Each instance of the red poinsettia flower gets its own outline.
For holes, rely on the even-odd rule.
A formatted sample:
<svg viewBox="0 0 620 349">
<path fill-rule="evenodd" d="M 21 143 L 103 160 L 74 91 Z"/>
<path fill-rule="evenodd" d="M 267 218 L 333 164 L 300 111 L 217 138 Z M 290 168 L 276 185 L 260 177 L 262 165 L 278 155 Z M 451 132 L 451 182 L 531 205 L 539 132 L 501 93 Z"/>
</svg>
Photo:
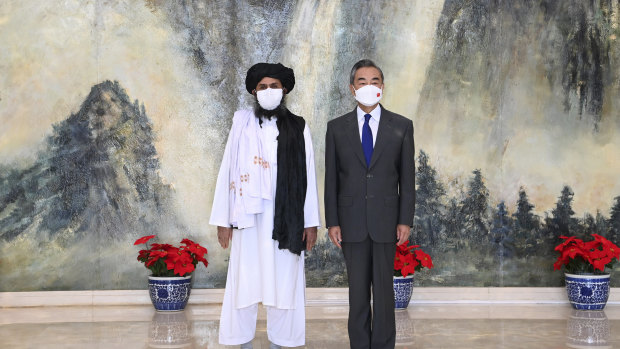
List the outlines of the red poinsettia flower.
<svg viewBox="0 0 620 349">
<path fill-rule="evenodd" d="M 608 256 L 612 258 L 619 259 L 620 257 L 620 248 L 614 244 L 611 244 L 614 246 L 609 246 L 607 250 L 608 252 Z"/>
<path fill-rule="evenodd" d="M 567 263 L 564 260 L 560 259 L 558 259 L 554 264 L 554 270 L 560 270 L 563 265 Z"/>
<path fill-rule="evenodd" d="M 606 254 L 606 256 L 617 259 L 620 258 L 620 248 L 612 242 L 609 240 L 597 234 L 591 234 L 596 238 L 594 239 L 600 241 L 600 245 L 602 249 Z"/>
<path fill-rule="evenodd" d="M 411 264 L 406 264 L 408 265 L 403 266 L 401 270 L 402 276 L 406 277 L 407 275 L 416 273 L 415 272 L 415 266 Z"/>
<path fill-rule="evenodd" d="M 152 267 L 153 266 L 158 262 L 160 258 L 150 258 L 145 262 L 145 266 L 148 268 Z"/>
<path fill-rule="evenodd" d="M 593 260 L 597 259 L 606 258 L 607 256 L 607 251 L 597 249 L 589 252 L 589 258 Z"/>
<path fill-rule="evenodd" d="M 418 245 L 407 246 L 407 244 L 400 244 L 402 245 L 397 245 L 397 253 L 399 253 L 405 255 L 409 254 L 411 250 L 421 247 Z"/>
<path fill-rule="evenodd" d="M 177 262 L 174 267 L 173 269 L 175 274 L 180 275 L 178 276 L 183 276 L 187 274 L 192 273 L 195 269 L 195 268 L 194 264 L 190 263 L 185 263 Z"/>
<path fill-rule="evenodd" d="M 145 266 L 148 267 L 152 266 L 161 258 L 162 258 L 166 257 L 167 253 L 166 251 L 154 250 L 150 251 L 148 260 L 145 262 Z"/>
<path fill-rule="evenodd" d="M 609 264 L 612 260 L 612 258 L 605 256 L 601 258 L 592 258 L 592 262 L 591 260 L 592 265 L 596 271 L 597 270 L 604 271 L 605 268 L 607 264 Z"/>
<path fill-rule="evenodd" d="M 200 262 L 206 267 L 208 266 L 208 261 L 203 257 L 196 256 L 195 258 Z"/>
<path fill-rule="evenodd" d="M 558 251 L 562 251 L 565 247 L 566 246 L 572 243 L 574 244 L 574 241 L 577 240 L 575 237 L 560 236 L 560 238 L 565 240 L 564 242 L 555 247 L 555 250 Z"/>
<path fill-rule="evenodd" d="M 167 256 L 168 252 L 166 251 L 156 250 L 152 250 L 149 255 L 150 257 L 160 259 L 158 258 L 163 258 Z"/>
<path fill-rule="evenodd" d="M 410 253 L 411 254 L 405 255 L 403 257 L 406 264 L 415 264 L 415 265 L 419 264 L 419 261 L 415 258 L 414 254 Z"/>
<path fill-rule="evenodd" d="M 577 245 L 585 251 L 589 251 L 598 250 L 602 244 L 601 241 L 597 240 L 595 240 L 591 241 L 585 242 L 580 245 L 579 244 Z"/>
<path fill-rule="evenodd" d="M 182 240 L 181 243 L 187 245 L 193 245 L 196 243 L 191 240 L 186 238 Z"/>
<path fill-rule="evenodd" d="M 206 268 L 209 264 L 205 257 L 207 253 L 207 249 L 200 245 L 189 239 L 182 239 L 182 246 L 175 246 L 168 244 L 164 244 L 152 243 L 150 249 L 140 250 L 137 260 L 145 264 L 145 267 L 152 271 L 152 276 L 184 276 L 193 272 L 199 262 L 204 264 Z M 146 243 L 155 236 L 146 236 L 137 240 L 135 244 L 139 244 Z"/>
<path fill-rule="evenodd" d="M 596 234 L 592 234 L 593 239 L 586 242 L 575 237 L 571 237 L 561 236 L 565 241 L 554 248 L 561 254 L 554 264 L 554 270 L 558 270 L 564 267 L 567 273 L 597 273 L 604 272 L 606 267 L 612 267 L 613 263 L 617 262 L 620 256 L 620 248 L 603 236 Z"/>
<path fill-rule="evenodd" d="M 148 259 L 150 251 L 151 250 L 140 250 L 137 259 L 139 261 L 144 261 L 144 260 Z"/>
<path fill-rule="evenodd" d="M 150 236 L 145 236 L 138 239 L 134 242 L 134 245 L 137 245 L 142 244 L 147 242 L 151 239 L 155 237 L 155 235 L 148 235 Z"/>
<path fill-rule="evenodd" d="M 405 264 L 404 261 L 397 256 L 396 256 L 394 260 L 394 269 L 397 270 L 401 270 Z"/>
<path fill-rule="evenodd" d="M 189 260 L 191 261 L 193 260 L 190 254 L 186 251 L 180 248 L 173 248 L 168 251 L 168 255 L 166 259 L 166 262 L 176 263 L 178 261 L 185 261 Z"/>
<path fill-rule="evenodd" d="M 189 251 L 194 254 L 198 257 L 202 257 L 207 253 L 207 249 L 199 245 L 194 243 L 194 244 L 189 245 L 188 248 Z"/>
<path fill-rule="evenodd" d="M 175 260 L 180 259 L 182 254 L 184 253 L 182 249 L 180 248 L 174 247 L 172 246 L 165 250 L 168 254 L 168 258 L 167 259 Z"/>
<path fill-rule="evenodd" d="M 169 244 L 161 244 L 160 243 L 159 248 L 170 252 L 170 250 L 178 249 L 178 248 L 173 246 Z"/>
<path fill-rule="evenodd" d="M 170 270 L 174 270 L 174 273 L 183 276 L 187 273 L 191 273 L 195 268 L 192 257 L 186 252 L 180 250 L 180 253 L 174 254 L 170 254 L 169 257 L 175 256 L 172 258 L 167 258 L 166 261 L 167 268 Z"/>
<path fill-rule="evenodd" d="M 426 253 L 421 250 L 415 250 L 416 257 L 420 262 L 420 263 L 423 267 L 430 268 L 428 269 L 433 268 L 433 265 L 431 257 Z"/>
<path fill-rule="evenodd" d="M 571 246 L 562 251 L 562 257 L 566 259 L 567 258 L 573 259 L 577 256 L 580 256 L 585 257 L 589 254 L 585 250 L 576 246 Z"/>
<path fill-rule="evenodd" d="M 417 245 L 408 246 L 408 244 L 397 245 L 394 262 L 394 276 L 406 276 L 414 273 L 422 268 L 433 268 L 432 261 L 429 255 L 418 249 L 421 246 Z"/>
</svg>

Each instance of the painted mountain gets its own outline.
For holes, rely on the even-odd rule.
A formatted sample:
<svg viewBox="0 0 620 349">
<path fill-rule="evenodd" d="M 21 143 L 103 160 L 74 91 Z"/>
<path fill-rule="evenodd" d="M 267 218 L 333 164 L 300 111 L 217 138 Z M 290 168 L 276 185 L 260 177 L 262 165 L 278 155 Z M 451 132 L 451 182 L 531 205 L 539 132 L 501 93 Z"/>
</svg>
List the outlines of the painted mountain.
<svg viewBox="0 0 620 349">
<path fill-rule="evenodd" d="M 53 133 L 47 140 L 47 148 L 39 154 L 36 163 L 27 169 L 3 168 L 0 173 L 0 237 L 3 254 L 1 261 L 3 272 L 0 276 L 0 291 L 35 289 L 101 289 L 138 288 L 127 275 L 138 272 L 140 283 L 144 280 L 145 270 L 137 263 L 127 263 L 135 260 L 137 249 L 130 243 L 137 237 L 149 234 L 167 235 L 182 228 L 174 217 L 171 196 L 173 192 L 169 185 L 164 184 L 158 173 L 159 166 L 151 122 L 137 100 L 132 103 L 118 82 L 105 81 L 93 87 L 77 113 L 54 126 Z M 14 274 L 9 270 L 20 270 Z"/>
</svg>

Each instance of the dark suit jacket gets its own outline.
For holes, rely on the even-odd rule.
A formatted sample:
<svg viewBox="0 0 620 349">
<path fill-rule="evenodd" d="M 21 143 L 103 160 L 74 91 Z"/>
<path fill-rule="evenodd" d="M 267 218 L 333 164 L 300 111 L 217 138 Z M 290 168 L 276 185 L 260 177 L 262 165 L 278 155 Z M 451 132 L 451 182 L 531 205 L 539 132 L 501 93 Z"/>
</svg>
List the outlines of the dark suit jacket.
<svg viewBox="0 0 620 349">
<path fill-rule="evenodd" d="M 326 135 L 325 166 L 325 201 L 326 221 L 327 227 L 340 226 L 344 242 L 362 242 L 369 234 L 373 241 L 385 243 L 396 241 L 396 224 L 413 225 L 415 205 L 415 173 L 413 127 L 412 120 L 386 110 L 382 105 L 377 137 L 370 165 L 367 167 L 361 143 L 356 110 L 328 122 Z"/>
</svg>

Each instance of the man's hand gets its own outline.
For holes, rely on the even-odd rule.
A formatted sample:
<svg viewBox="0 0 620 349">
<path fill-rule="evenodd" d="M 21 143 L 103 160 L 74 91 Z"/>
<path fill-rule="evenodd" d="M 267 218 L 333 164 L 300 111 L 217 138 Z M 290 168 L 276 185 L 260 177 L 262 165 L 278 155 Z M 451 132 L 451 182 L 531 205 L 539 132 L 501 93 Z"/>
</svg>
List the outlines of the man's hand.
<svg viewBox="0 0 620 349">
<path fill-rule="evenodd" d="M 317 227 L 310 227 L 304 229 L 303 237 L 303 241 L 307 242 L 306 243 L 306 249 L 307 251 L 311 251 L 316 242 L 317 238 Z"/>
<path fill-rule="evenodd" d="M 398 224 L 400 225 L 397 225 L 397 238 L 398 240 L 397 245 L 400 245 L 408 241 L 408 240 L 410 233 L 410 227 L 407 225 Z"/>
<path fill-rule="evenodd" d="M 233 229 L 229 227 L 223 227 L 219 226 L 218 225 L 217 230 L 218 241 L 220 244 L 224 249 L 228 248 L 229 244 L 232 239 Z"/>
<path fill-rule="evenodd" d="M 328 232 L 329 237 L 333 244 L 337 246 L 339 248 L 341 248 L 342 237 L 341 230 L 339 226 L 332 226 L 334 227 L 329 227 Z"/>
</svg>

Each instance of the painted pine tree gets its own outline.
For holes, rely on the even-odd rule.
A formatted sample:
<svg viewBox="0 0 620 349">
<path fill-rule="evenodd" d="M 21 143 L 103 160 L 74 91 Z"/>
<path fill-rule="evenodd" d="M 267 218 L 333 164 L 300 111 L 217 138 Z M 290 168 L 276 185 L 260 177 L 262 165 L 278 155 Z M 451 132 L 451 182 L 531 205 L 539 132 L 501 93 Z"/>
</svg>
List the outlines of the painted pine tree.
<svg viewBox="0 0 620 349">
<path fill-rule="evenodd" d="M 620 195 L 614 198 L 615 202 L 610 211 L 610 217 L 608 221 L 609 229 L 609 239 L 616 243 L 616 244 L 620 243 Z"/>
<path fill-rule="evenodd" d="M 514 222 L 513 226 L 514 230 L 515 242 L 519 256 L 524 257 L 531 255 L 536 254 L 538 245 L 542 243 L 542 237 L 539 229 L 540 227 L 540 220 L 533 212 L 535 206 L 531 204 L 524 188 L 522 186 L 519 191 L 519 198 L 516 205 L 516 210 L 513 214 Z"/>
<path fill-rule="evenodd" d="M 572 203 L 574 196 L 572 189 L 568 186 L 564 186 L 560 197 L 556 205 L 556 207 L 552 212 L 554 221 L 558 228 L 559 232 L 563 233 L 568 234 L 573 230 L 577 230 L 578 226 L 578 219 L 573 217 L 575 213 L 572 208 Z"/>
<path fill-rule="evenodd" d="M 429 163 L 428 155 L 422 150 L 420 150 L 418 161 L 418 169 L 416 173 L 416 182 L 417 186 L 416 193 L 416 204 L 414 228 L 416 237 L 412 236 L 412 242 L 427 247 L 434 247 L 438 245 L 440 240 L 440 235 L 443 231 L 442 226 L 442 217 L 445 210 L 442 200 L 446 193 L 442 183 L 438 180 L 436 171 Z"/>
<path fill-rule="evenodd" d="M 466 231 L 466 235 L 475 242 L 482 243 L 489 242 L 489 229 L 488 208 L 489 192 L 484 183 L 480 169 L 477 169 L 472 172 L 474 176 L 469 182 L 467 193 L 462 205 L 462 210 L 464 218 L 464 225 L 463 227 Z"/>
</svg>

